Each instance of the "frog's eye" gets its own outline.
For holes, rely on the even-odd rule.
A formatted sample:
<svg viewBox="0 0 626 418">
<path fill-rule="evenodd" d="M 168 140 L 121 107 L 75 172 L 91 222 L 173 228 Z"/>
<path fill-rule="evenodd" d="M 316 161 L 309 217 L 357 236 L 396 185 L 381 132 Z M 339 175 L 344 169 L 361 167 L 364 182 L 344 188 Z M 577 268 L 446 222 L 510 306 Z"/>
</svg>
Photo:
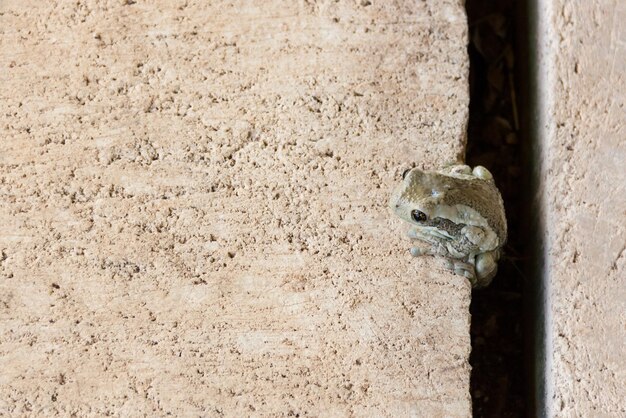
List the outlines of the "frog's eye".
<svg viewBox="0 0 626 418">
<path fill-rule="evenodd" d="M 411 168 L 410 168 L 408 169 L 407 169 L 403 172 L 402 177 L 403 181 L 405 179 L 407 175 L 411 170 Z"/>
<path fill-rule="evenodd" d="M 427 216 L 425 213 L 418 210 L 414 210 L 411 212 L 411 216 L 414 221 L 419 222 L 423 222 L 427 220 Z"/>
</svg>

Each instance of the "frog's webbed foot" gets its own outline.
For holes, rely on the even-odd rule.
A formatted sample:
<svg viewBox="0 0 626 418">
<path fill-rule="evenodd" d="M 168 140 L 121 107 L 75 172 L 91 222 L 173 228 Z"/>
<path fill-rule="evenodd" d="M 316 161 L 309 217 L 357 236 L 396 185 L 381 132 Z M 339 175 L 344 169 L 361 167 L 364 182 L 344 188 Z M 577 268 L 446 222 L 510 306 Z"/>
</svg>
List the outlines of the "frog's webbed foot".
<svg viewBox="0 0 626 418">
<path fill-rule="evenodd" d="M 448 259 L 448 268 L 454 272 L 459 275 L 467 278 L 474 287 L 476 280 L 476 271 L 475 266 L 471 263 L 456 259 Z"/>
</svg>

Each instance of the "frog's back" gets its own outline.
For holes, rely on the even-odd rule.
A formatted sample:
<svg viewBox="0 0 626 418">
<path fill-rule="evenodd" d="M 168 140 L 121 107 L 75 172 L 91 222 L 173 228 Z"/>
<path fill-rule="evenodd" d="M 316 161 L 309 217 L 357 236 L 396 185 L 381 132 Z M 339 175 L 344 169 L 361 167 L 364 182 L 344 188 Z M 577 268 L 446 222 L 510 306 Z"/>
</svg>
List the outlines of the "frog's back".
<svg viewBox="0 0 626 418">
<path fill-rule="evenodd" d="M 446 182 L 452 186 L 446 192 L 444 200 L 448 205 L 459 204 L 467 206 L 476 210 L 482 215 L 497 234 L 500 240 L 500 245 L 505 243 L 507 236 L 507 225 L 502 197 L 493 180 L 487 180 L 469 176 L 466 178 L 461 178 L 443 175 L 447 177 Z"/>
</svg>

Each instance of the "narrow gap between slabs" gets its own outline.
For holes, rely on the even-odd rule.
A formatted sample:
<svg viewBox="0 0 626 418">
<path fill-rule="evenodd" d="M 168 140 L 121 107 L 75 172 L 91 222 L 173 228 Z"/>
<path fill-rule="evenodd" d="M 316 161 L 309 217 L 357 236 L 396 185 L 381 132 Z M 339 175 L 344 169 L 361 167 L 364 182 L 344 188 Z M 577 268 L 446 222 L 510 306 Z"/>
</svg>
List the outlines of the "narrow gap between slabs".
<svg viewBox="0 0 626 418">
<path fill-rule="evenodd" d="M 499 272 L 489 287 L 472 291 L 471 314 L 471 392 L 474 417 L 523 417 L 530 413 L 529 376 L 526 372 L 531 356 L 527 340 L 531 327 L 526 326 L 529 314 L 526 301 L 529 270 L 527 242 L 529 235 L 524 231 L 529 210 L 527 203 L 528 177 L 526 173 L 528 164 L 525 128 L 525 113 L 520 111 L 520 91 L 525 79 L 522 74 L 526 67 L 520 60 L 522 37 L 519 32 L 525 30 L 524 20 L 520 15 L 526 11 L 520 0 L 465 0 L 469 27 L 470 89 L 470 103 L 466 163 L 471 166 L 482 165 L 491 171 L 504 200 L 508 223 L 508 240 L 499 264 Z"/>
</svg>

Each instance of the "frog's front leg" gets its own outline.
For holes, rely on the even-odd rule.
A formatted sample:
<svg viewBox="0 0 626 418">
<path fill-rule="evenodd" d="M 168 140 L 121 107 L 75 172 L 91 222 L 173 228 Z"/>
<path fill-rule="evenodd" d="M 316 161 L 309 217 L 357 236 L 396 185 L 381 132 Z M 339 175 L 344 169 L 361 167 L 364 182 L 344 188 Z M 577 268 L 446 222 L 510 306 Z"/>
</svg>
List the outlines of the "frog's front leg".
<svg viewBox="0 0 626 418">
<path fill-rule="evenodd" d="M 447 248 L 443 243 L 440 238 L 430 234 L 426 234 L 415 228 L 411 228 L 408 232 L 409 238 L 429 244 L 427 247 L 413 247 L 409 250 L 412 256 L 416 257 L 424 255 L 441 256 L 448 256 L 449 252 Z"/>
<path fill-rule="evenodd" d="M 481 253 L 493 250 L 499 247 L 499 243 L 497 235 L 492 231 L 479 226 L 467 225 L 462 228 L 461 232 L 469 242 L 477 247 L 467 252 Z"/>
<path fill-rule="evenodd" d="M 407 235 L 410 239 L 415 240 L 423 241 L 423 242 L 431 244 L 435 244 L 438 242 L 437 241 L 433 236 L 422 233 L 421 231 L 416 228 L 412 228 L 408 230 Z"/>
<path fill-rule="evenodd" d="M 486 235 L 483 229 L 480 227 L 469 225 L 467 225 L 462 228 L 461 232 L 472 244 L 479 245 L 484 241 Z"/>
</svg>

